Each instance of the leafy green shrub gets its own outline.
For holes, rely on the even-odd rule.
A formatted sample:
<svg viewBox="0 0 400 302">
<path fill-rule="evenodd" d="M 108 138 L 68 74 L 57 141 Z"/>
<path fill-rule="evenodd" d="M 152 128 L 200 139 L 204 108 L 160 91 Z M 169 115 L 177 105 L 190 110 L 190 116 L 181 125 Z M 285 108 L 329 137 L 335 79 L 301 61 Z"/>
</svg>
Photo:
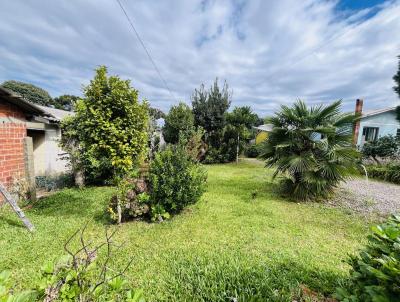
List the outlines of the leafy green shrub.
<svg viewBox="0 0 400 302">
<path fill-rule="evenodd" d="M 392 135 L 387 135 L 389 136 L 384 136 L 375 141 L 365 143 L 362 149 L 362 153 L 364 157 L 372 157 L 375 161 L 379 163 L 378 158 L 390 158 L 399 155 L 400 149 L 400 140 Z"/>
<path fill-rule="evenodd" d="M 250 145 L 247 149 L 245 153 L 246 156 L 250 158 L 257 158 L 259 155 L 260 154 L 259 147 L 258 145 L 252 144 L 254 145 Z"/>
<path fill-rule="evenodd" d="M 379 179 L 398 184 L 400 184 L 400 164 L 398 163 L 393 163 L 395 164 L 379 165 L 370 165 L 366 166 L 367 171 L 369 177 Z"/>
<path fill-rule="evenodd" d="M 178 143 L 179 138 L 181 134 L 193 131 L 194 127 L 194 117 L 190 107 L 184 103 L 180 103 L 176 106 L 172 106 L 169 112 L 165 118 L 165 122 L 164 126 L 162 130 L 163 135 L 166 142 L 174 144 Z"/>
<path fill-rule="evenodd" d="M 368 243 L 365 249 L 361 251 L 359 255 L 350 257 L 349 263 L 352 267 L 350 274 L 350 279 L 346 287 L 340 288 L 337 291 L 336 296 L 339 300 L 349 302 L 378 302 L 400 301 L 400 216 L 392 216 L 387 222 L 372 228 L 373 233 L 368 238 Z"/>
<path fill-rule="evenodd" d="M 198 201 L 205 189 L 206 173 L 200 164 L 194 161 L 181 146 L 170 147 L 163 151 L 158 153 L 150 165 L 149 174 L 150 196 L 151 213 L 153 219 L 159 219 L 164 216 L 168 217 L 168 214 L 174 214 L 179 212 L 186 206 L 194 203 Z"/>
<path fill-rule="evenodd" d="M 122 177 L 132 171 L 134 167 L 138 165 L 144 157 L 147 149 L 148 137 L 147 129 L 149 125 L 149 118 L 148 105 L 146 101 L 140 102 L 138 98 L 138 91 L 131 87 L 129 80 L 122 80 L 117 76 L 108 76 L 106 66 L 101 66 L 96 71 L 96 75 L 89 85 L 84 88 L 84 97 L 75 104 L 76 115 L 63 120 L 62 125 L 63 134 L 61 143 L 64 149 L 70 156 L 72 169 L 75 173 L 81 171 L 85 173 L 86 180 L 93 182 L 108 180 L 118 177 Z"/>
<path fill-rule="evenodd" d="M 280 111 L 268 121 L 274 126 L 267 139 L 261 146 L 261 157 L 266 159 L 267 166 L 276 168 L 274 177 L 281 174 L 284 192 L 292 197 L 302 200 L 323 197 L 333 192 L 333 189 L 351 173 L 357 170 L 357 160 L 359 153 L 352 147 L 352 131 L 354 122 L 356 118 L 354 114 L 341 114 L 341 100 L 327 106 L 317 106 L 308 108 L 304 102 L 298 101 L 292 107 L 282 106 Z"/>
</svg>

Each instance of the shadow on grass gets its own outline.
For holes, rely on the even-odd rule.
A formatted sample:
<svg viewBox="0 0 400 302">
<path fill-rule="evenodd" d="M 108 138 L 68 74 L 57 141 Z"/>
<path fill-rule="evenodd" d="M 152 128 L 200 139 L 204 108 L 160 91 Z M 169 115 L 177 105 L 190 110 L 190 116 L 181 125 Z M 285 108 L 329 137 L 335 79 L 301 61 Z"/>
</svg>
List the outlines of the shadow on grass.
<svg viewBox="0 0 400 302">
<path fill-rule="evenodd" d="M 176 255 L 170 267 L 170 275 L 167 284 L 170 300 L 178 297 L 183 300 L 210 301 L 241 301 L 291 301 L 301 295 L 301 285 L 325 296 L 330 296 L 338 285 L 343 281 L 343 276 L 319 269 L 313 269 L 306 265 L 289 260 L 285 261 L 280 260 L 265 265 L 253 260 L 249 261 L 243 257 L 226 257 L 220 254 L 210 258 L 194 257 L 189 258 L 184 255 Z"/>
<path fill-rule="evenodd" d="M 7 224 L 10 226 L 17 227 L 22 229 L 26 228 L 21 220 L 20 221 L 17 215 L 14 211 L 10 210 L 9 212 L 5 213 L 0 212 L 0 224 Z M 6 215 L 14 215 L 15 217 L 10 218 L 5 216 Z"/>
</svg>

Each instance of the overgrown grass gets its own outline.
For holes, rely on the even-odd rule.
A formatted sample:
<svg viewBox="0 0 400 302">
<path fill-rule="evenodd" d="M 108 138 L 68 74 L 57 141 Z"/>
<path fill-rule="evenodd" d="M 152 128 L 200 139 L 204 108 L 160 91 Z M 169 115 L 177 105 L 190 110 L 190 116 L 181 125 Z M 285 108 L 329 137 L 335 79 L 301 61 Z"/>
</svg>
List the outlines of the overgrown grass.
<svg viewBox="0 0 400 302">
<path fill-rule="evenodd" d="M 228 301 L 233 297 L 239 297 L 239 301 L 248 301 L 250 296 L 265 301 L 289 301 L 298 291 L 299 283 L 321 293 L 329 294 L 347 273 L 348 268 L 344 261 L 349 253 L 355 252 L 363 243 L 369 225 L 359 217 L 317 204 L 287 202 L 274 193 L 274 185 L 271 181 L 271 172 L 265 169 L 262 163 L 255 161 L 247 161 L 239 164 L 213 165 L 208 167 L 208 189 L 199 203 L 190 207 L 180 215 L 162 224 L 151 224 L 144 222 L 133 222 L 120 225 L 116 238 L 118 242 L 126 242 L 126 247 L 115 255 L 115 266 L 122 268 L 132 256 L 135 260 L 126 274 L 134 286 L 144 288 L 148 301 Z M 104 233 L 104 227 L 107 223 L 104 213 L 108 200 L 115 189 L 108 187 L 82 189 L 71 189 L 65 190 L 43 200 L 31 209 L 25 211 L 36 227 L 36 232 L 32 235 L 27 232 L 17 218 L 7 207 L 0 210 L 0 269 L 11 269 L 19 287 L 29 287 L 40 267 L 45 261 L 63 254 L 63 244 L 70 235 L 87 221 L 91 220 L 87 235 L 100 241 Z"/>
</svg>

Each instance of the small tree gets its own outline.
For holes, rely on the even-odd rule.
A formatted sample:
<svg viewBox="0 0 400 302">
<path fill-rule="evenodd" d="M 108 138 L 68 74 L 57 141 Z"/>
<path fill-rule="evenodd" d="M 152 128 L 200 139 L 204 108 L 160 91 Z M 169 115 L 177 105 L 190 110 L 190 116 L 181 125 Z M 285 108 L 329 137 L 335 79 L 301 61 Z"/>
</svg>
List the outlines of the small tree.
<svg viewBox="0 0 400 302">
<path fill-rule="evenodd" d="M 393 77 L 394 82 L 395 80 L 395 86 L 393 88 L 394 90 L 398 95 L 400 99 L 400 56 L 398 56 L 399 60 L 398 66 L 398 70 L 397 72 Z M 397 117 L 397 118 L 400 122 L 400 107 L 399 105 L 396 109 Z"/>
<path fill-rule="evenodd" d="M 226 113 L 231 103 L 231 95 L 228 90 L 228 86 L 226 81 L 221 89 L 218 84 L 218 80 L 217 78 L 209 91 L 206 91 L 204 85 L 202 84 L 199 89 L 196 89 L 192 97 L 192 105 L 195 122 L 195 126 L 201 126 L 205 131 L 205 142 L 208 146 L 208 153 L 213 155 L 213 157 L 219 158 L 217 161 L 225 157 L 221 155 L 221 147 L 223 143 L 224 129 L 226 125 Z"/>
<path fill-rule="evenodd" d="M 375 141 L 365 143 L 362 150 L 362 154 L 366 157 L 372 157 L 378 164 L 380 163 L 378 158 L 387 158 L 394 157 L 399 154 L 400 146 L 400 142 L 395 136 L 387 135 L 389 136 L 384 136 Z"/>
<path fill-rule="evenodd" d="M 227 114 L 227 119 L 228 127 L 231 127 L 234 133 L 237 138 L 236 149 L 236 162 L 238 162 L 239 154 L 240 152 L 241 140 L 249 139 L 248 138 L 251 132 L 251 127 L 255 125 L 258 121 L 258 117 L 257 114 L 253 113 L 249 106 L 244 106 L 242 107 L 235 107 L 233 111 Z"/>
<path fill-rule="evenodd" d="M 55 97 L 52 102 L 55 108 L 70 111 L 72 111 L 74 107 L 74 104 L 78 101 L 79 97 L 78 96 L 70 95 L 60 95 L 62 96 Z"/>
<path fill-rule="evenodd" d="M 94 181 L 98 178 L 106 180 L 112 177 L 120 177 L 131 171 L 136 164 L 143 158 L 147 147 L 148 107 L 146 101 L 139 103 L 138 98 L 138 91 L 132 88 L 129 80 L 122 80 L 117 76 L 107 76 L 107 70 L 105 66 L 101 66 L 96 71 L 96 75 L 89 85 L 84 88 L 84 98 L 76 103 L 76 115 L 61 124 L 64 132 L 62 145 L 70 154 L 76 164 L 75 169 L 82 170 Z"/>
<path fill-rule="evenodd" d="M 352 146 L 352 126 L 356 119 L 354 114 L 341 114 L 341 100 L 330 105 L 307 108 L 304 102 L 298 101 L 292 107 L 282 106 L 280 111 L 267 121 L 274 126 L 267 139 L 263 144 L 261 157 L 266 159 L 267 166 L 276 168 L 274 178 L 279 174 L 283 176 L 283 182 L 285 191 L 295 198 L 302 199 L 310 199 L 325 196 L 332 191 L 334 187 L 350 173 L 356 170 L 356 165 L 358 153 Z"/>
<path fill-rule="evenodd" d="M 169 112 L 165 118 L 165 123 L 163 129 L 163 135 L 166 142 L 169 143 L 175 144 L 179 141 L 179 137 L 181 132 L 185 132 L 192 131 L 194 127 L 194 117 L 192 112 L 189 106 L 184 103 L 180 103 L 176 106 L 172 106 Z"/>
<path fill-rule="evenodd" d="M 30 102 L 45 106 L 49 106 L 52 105 L 52 99 L 48 92 L 45 90 L 32 84 L 16 81 L 10 80 L 12 81 L 5 81 L 1 86 L 18 94 Z"/>
</svg>

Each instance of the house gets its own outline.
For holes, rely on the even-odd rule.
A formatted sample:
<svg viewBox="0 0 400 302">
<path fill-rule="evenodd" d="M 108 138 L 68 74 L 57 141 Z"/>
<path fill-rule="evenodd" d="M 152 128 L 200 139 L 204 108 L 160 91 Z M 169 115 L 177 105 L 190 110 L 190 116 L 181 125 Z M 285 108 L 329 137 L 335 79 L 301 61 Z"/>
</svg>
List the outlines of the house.
<svg viewBox="0 0 400 302">
<path fill-rule="evenodd" d="M 272 131 L 273 125 L 271 124 L 264 124 L 256 127 L 254 127 L 252 128 L 256 130 L 255 144 L 259 144 L 267 139 L 270 131 Z"/>
<path fill-rule="evenodd" d="M 353 142 L 360 148 L 367 142 L 374 141 L 381 137 L 389 135 L 400 136 L 400 122 L 396 118 L 396 107 L 385 108 L 368 112 L 363 112 L 363 100 L 358 99 L 356 102 L 356 108 L 355 112 L 361 115 L 360 119 L 355 126 Z"/>
<path fill-rule="evenodd" d="M 61 119 L 74 113 L 36 105 L 9 91 L 0 87 L 0 182 L 8 187 L 12 186 L 14 182 L 20 179 L 24 179 L 28 181 L 31 187 L 34 187 L 35 177 L 62 173 L 67 170 L 67 161 L 62 158 L 63 151 L 59 147 L 58 142 L 61 137 L 60 123 Z"/>
</svg>

